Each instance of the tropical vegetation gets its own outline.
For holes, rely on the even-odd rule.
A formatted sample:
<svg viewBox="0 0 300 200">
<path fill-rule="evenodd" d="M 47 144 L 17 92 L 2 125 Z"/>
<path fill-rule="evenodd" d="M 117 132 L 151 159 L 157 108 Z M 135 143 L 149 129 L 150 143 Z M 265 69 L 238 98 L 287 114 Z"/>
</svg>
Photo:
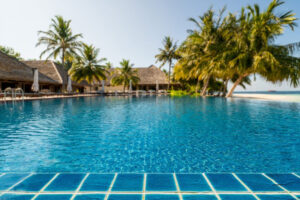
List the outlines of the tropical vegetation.
<svg viewBox="0 0 300 200">
<path fill-rule="evenodd" d="M 292 52 L 295 46 L 300 44 L 282 45 L 275 44 L 275 39 L 282 34 L 286 28 L 294 29 L 296 20 L 295 15 L 291 11 L 279 14 L 274 10 L 284 3 L 279 0 L 273 0 L 265 11 L 261 11 L 260 7 L 256 4 L 242 9 L 238 16 L 230 13 L 225 17 L 223 17 L 224 9 L 218 15 L 211 9 L 197 19 L 192 18 L 190 19 L 196 26 L 195 30 L 190 30 L 188 36 L 178 49 L 177 52 L 181 57 L 175 65 L 174 76 L 176 81 L 187 83 L 196 84 L 195 91 L 196 93 L 201 84 L 201 95 L 206 95 L 209 88 L 215 86 L 210 84 L 220 84 L 220 87 L 215 88 L 216 90 L 230 98 L 238 85 L 245 87 L 245 84 L 250 84 L 250 76 L 258 75 L 273 83 L 285 81 L 289 81 L 291 85 L 295 86 L 299 85 L 300 71 L 300 59 L 293 56 Z M 230 80 L 234 84 L 227 94 L 227 85 Z"/>
<path fill-rule="evenodd" d="M 40 31 L 38 32 L 40 36 L 36 45 L 37 46 L 43 45 L 47 47 L 45 49 L 40 55 L 40 59 L 46 54 L 48 54 L 46 59 L 52 58 L 57 59 L 55 58 L 60 57 L 63 68 L 65 65 L 66 58 L 76 55 L 78 51 L 80 51 L 82 44 L 79 40 L 82 36 L 82 34 L 73 34 L 70 24 L 71 24 L 71 20 L 66 20 L 61 16 L 55 16 L 55 18 L 51 19 L 51 23 L 48 31 Z"/>
<path fill-rule="evenodd" d="M 106 62 L 106 58 L 98 58 L 99 56 L 99 52 L 100 50 L 96 48 L 92 45 L 83 44 L 82 48 L 79 53 L 79 54 L 75 59 L 69 71 L 69 73 L 72 79 L 73 80 L 77 82 L 87 81 L 90 85 L 99 84 L 101 80 L 105 80 L 107 76 L 108 72 L 106 65 L 101 63 Z"/>
<path fill-rule="evenodd" d="M 171 82 L 181 85 L 179 92 L 171 91 L 173 95 L 194 94 L 203 96 L 213 94 L 221 96 L 231 97 L 237 86 L 245 87 L 251 84 L 252 77 L 259 76 L 273 83 L 287 81 L 294 87 L 299 86 L 300 76 L 300 58 L 294 56 L 294 51 L 300 49 L 300 43 L 281 45 L 275 43 L 277 38 L 283 34 L 286 29 L 294 30 L 296 20 L 295 14 L 290 11 L 281 13 L 276 10 L 285 2 L 278 0 L 273 0 L 264 11 L 256 4 L 245 7 L 238 14 L 228 13 L 225 17 L 225 8 L 217 13 L 212 9 L 207 10 L 204 14 L 196 18 L 190 18 L 189 21 L 193 23 L 195 28 L 188 30 L 188 34 L 184 41 L 178 46 L 170 36 L 164 37 L 162 44 L 163 46 L 155 57 L 161 68 L 168 64 L 168 70 L 162 69 L 168 78 L 168 87 L 169 91 Z M 122 85 L 124 90 L 129 87 L 130 83 L 137 84 L 139 80 L 137 72 L 130 61 L 125 59 L 120 62 L 120 67 L 112 70 L 113 65 L 104 58 L 99 58 L 99 49 L 92 45 L 88 45 L 80 41 L 82 34 L 74 34 L 71 28 L 71 20 L 66 20 L 61 16 L 55 16 L 51 21 L 48 31 L 39 31 L 39 37 L 36 46 L 41 45 L 45 47 L 39 57 L 46 56 L 46 60 L 53 58 L 66 69 L 73 80 L 78 82 L 85 81 L 91 84 L 97 84 L 113 72 L 111 83 L 115 85 Z M 20 60 L 20 54 L 9 47 L 0 46 L 1 51 Z M 228 89 L 229 82 L 233 86 Z"/>
<path fill-rule="evenodd" d="M 0 45 L 0 50 L 1 52 L 17 59 L 18 60 L 22 60 L 21 54 L 20 53 L 15 51 L 13 48 L 5 46 Z"/>
<path fill-rule="evenodd" d="M 113 73 L 113 77 L 111 81 L 112 85 L 123 85 L 123 91 L 125 92 L 126 87 L 129 90 L 130 82 L 134 85 L 136 85 L 139 81 L 140 80 L 138 76 L 137 71 L 136 69 L 133 69 L 134 64 L 131 64 L 129 60 L 127 60 L 123 59 L 120 63 L 120 65 L 121 67 L 115 69 Z"/>
<path fill-rule="evenodd" d="M 168 89 L 170 89 L 171 74 L 171 70 L 173 66 L 173 60 L 179 59 L 180 57 L 178 53 L 176 52 L 177 48 L 177 43 L 175 42 L 174 44 L 173 39 L 172 39 L 168 36 L 166 36 L 163 41 L 163 48 L 159 48 L 159 54 L 158 54 L 155 56 L 156 60 L 156 62 L 161 62 L 161 66 L 159 67 L 163 67 L 166 63 L 167 64 L 169 65 L 168 78 Z"/>
</svg>

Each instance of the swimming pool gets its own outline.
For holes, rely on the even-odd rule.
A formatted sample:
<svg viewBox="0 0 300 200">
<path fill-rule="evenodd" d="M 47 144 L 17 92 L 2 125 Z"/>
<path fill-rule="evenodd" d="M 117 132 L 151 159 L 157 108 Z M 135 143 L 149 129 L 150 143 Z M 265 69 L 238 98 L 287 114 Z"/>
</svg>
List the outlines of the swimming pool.
<svg viewBox="0 0 300 200">
<path fill-rule="evenodd" d="M 213 172 L 260 172 L 277 173 L 300 172 L 300 103 L 285 103 L 243 99 L 199 98 L 186 97 L 178 98 L 151 96 L 153 97 L 91 97 L 29 101 L 13 103 L 0 104 L 0 172 L 96 172 L 165 173 L 169 172 L 184 173 Z"/>
</svg>

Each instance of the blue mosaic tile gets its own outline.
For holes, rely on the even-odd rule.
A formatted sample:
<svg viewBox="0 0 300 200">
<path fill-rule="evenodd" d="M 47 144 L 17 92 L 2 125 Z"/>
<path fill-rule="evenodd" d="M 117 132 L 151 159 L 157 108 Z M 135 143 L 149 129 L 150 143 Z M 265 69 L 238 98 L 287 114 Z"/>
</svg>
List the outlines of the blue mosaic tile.
<svg viewBox="0 0 300 200">
<path fill-rule="evenodd" d="M 297 177 L 291 174 L 267 174 L 268 176 L 274 180 L 280 185 L 284 187 L 286 189 L 290 191 L 300 191 L 300 178 Z"/>
<path fill-rule="evenodd" d="M 262 175 L 260 174 L 238 174 L 237 176 L 253 191 L 255 192 L 264 191 L 270 192 L 271 191 L 283 191 L 283 190 L 271 181 Z"/>
<path fill-rule="evenodd" d="M 183 195 L 183 200 L 217 200 L 217 197 L 213 195 L 204 195 L 200 194 L 202 195 Z"/>
<path fill-rule="evenodd" d="M 220 196 L 222 200 L 256 200 L 256 199 L 253 195 L 239 194 L 225 194 L 221 195 L 218 196 Z"/>
<path fill-rule="evenodd" d="M 147 194 L 145 199 L 148 200 L 179 200 L 179 196 L 177 195 L 172 195 L 156 194 L 149 194 L 148 196 Z"/>
<path fill-rule="evenodd" d="M 48 195 L 44 194 L 46 195 L 41 195 L 37 196 L 36 200 L 69 200 L 72 196 L 73 195 L 59 194 L 54 194 Z"/>
<path fill-rule="evenodd" d="M 113 195 L 109 195 L 108 200 L 142 200 L 142 195 L 125 195 L 111 194 Z"/>
<path fill-rule="evenodd" d="M 176 174 L 176 177 L 179 185 L 180 191 L 211 191 L 211 190 L 203 175 L 199 174 Z"/>
<path fill-rule="evenodd" d="M 10 194 L 5 194 L 2 196 L 0 196 L 0 200 L 29 200 L 35 196 L 33 195 L 26 195 Z"/>
<path fill-rule="evenodd" d="M 82 186 L 80 190 L 81 191 L 108 191 L 109 188 L 112 181 L 114 177 L 114 174 L 90 174 L 85 181 Z"/>
<path fill-rule="evenodd" d="M 104 200 L 105 196 L 104 194 L 89 194 L 85 195 L 75 195 L 77 196 L 73 199 L 78 200 Z"/>
<path fill-rule="evenodd" d="M 7 189 L 18 182 L 19 181 L 25 177 L 29 175 L 27 174 L 6 174 L 0 177 L 0 190 L 5 190 Z"/>
<path fill-rule="evenodd" d="M 207 174 L 207 176 L 214 188 L 218 191 L 247 191 L 240 183 L 232 174 Z"/>
<path fill-rule="evenodd" d="M 147 177 L 146 190 L 149 191 L 176 191 L 176 188 L 173 176 L 172 174 L 148 174 Z"/>
<path fill-rule="evenodd" d="M 112 191 L 142 191 L 143 189 L 143 179 L 144 175 L 142 174 L 118 174 L 115 182 L 113 186 Z"/>
<path fill-rule="evenodd" d="M 22 182 L 12 189 L 14 191 L 27 191 L 36 192 L 40 190 L 45 185 L 53 178 L 55 174 L 34 174 Z"/>
<path fill-rule="evenodd" d="M 80 183 L 84 176 L 84 174 L 59 174 L 54 181 L 44 190 L 47 191 L 75 191 Z"/>
<path fill-rule="evenodd" d="M 295 200 L 295 198 L 291 197 L 293 196 L 287 195 L 256 195 L 262 200 Z"/>
</svg>

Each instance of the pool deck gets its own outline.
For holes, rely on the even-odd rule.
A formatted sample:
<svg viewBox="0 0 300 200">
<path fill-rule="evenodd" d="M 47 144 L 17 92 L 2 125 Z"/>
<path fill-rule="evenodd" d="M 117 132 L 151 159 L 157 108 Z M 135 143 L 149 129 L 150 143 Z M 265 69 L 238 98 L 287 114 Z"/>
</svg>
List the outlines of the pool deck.
<svg viewBox="0 0 300 200">
<path fill-rule="evenodd" d="M 84 199 L 113 200 L 203 200 L 253 200 L 257 199 L 266 200 L 279 200 L 300 199 L 300 177 L 299 173 L 281 174 L 266 174 L 262 173 L 258 174 L 213 173 L 193 174 L 143 174 L 123 173 L 107 174 L 85 173 L 23 173 L 2 173 L 0 176 L 0 199 L 20 199 L 25 200 L 29 199 L 46 200 L 58 200 L 71 199 L 80 200 Z"/>
<path fill-rule="evenodd" d="M 55 99 L 71 98 L 86 97 L 90 97 L 109 96 L 125 97 L 132 96 L 153 96 L 155 95 L 160 96 L 169 95 L 166 93 L 148 93 L 150 92 L 142 93 L 138 93 L 132 92 L 134 93 L 116 93 L 118 94 L 112 93 L 84 93 L 80 94 L 74 93 L 66 94 L 68 93 L 56 94 L 39 94 L 41 93 L 36 94 L 32 94 L 26 95 L 23 97 L 19 95 L 18 97 L 14 98 L 12 98 L 9 96 L 5 98 L 4 98 L 3 94 L 0 93 L 0 103 L 3 102 L 8 102 L 32 100 L 36 100 Z"/>
</svg>

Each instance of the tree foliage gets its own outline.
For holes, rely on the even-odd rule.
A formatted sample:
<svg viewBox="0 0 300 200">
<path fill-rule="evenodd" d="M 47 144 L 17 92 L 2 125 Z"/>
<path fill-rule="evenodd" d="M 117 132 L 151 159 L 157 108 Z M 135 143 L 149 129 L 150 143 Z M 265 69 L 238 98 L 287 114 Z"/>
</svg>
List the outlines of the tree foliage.
<svg viewBox="0 0 300 200">
<path fill-rule="evenodd" d="M 171 74 L 171 70 L 173 62 L 173 60 L 177 59 L 181 58 L 180 57 L 176 50 L 177 50 L 177 45 L 176 41 L 174 44 L 173 39 L 172 39 L 168 36 L 166 36 L 163 41 L 163 48 L 159 48 L 159 54 L 155 55 L 156 61 L 161 63 L 160 68 L 167 64 L 169 65 L 168 80 L 168 89 L 170 88 Z"/>
<path fill-rule="evenodd" d="M 4 53 L 17 59 L 18 60 L 22 60 L 21 55 L 20 53 L 15 51 L 14 49 L 10 47 L 2 46 L 0 44 L 0 51 Z"/>
<path fill-rule="evenodd" d="M 39 31 L 38 33 L 40 36 L 36 45 L 37 46 L 43 45 L 46 46 L 45 50 L 40 54 L 40 58 L 47 54 L 46 59 L 55 58 L 60 57 L 62 61 L 60 61 L 63 66 L 65 65 L 66 58 L 76 56 L 82 45 L 78 38 L 82 38 L 82 34 L 73 34 L 70 24 L 71 24 L 71 20 L 66 20 L 61 16 L 55 16 L 55 18 L 51 19 L 51 23 L 48 31 Z"/>
<path fill-rule="evenodd" d="M 125 91 L 126 86 L 128 88 L 130 84 L 130 80 L 134 86 L 135 85 L 140 81 L 138 80 L 140 80 L 138 76 L 137 71 L 136 69 L 133 69 L 133 64 L 131 64 L 129 60 L 127 60 L 123 59 L 120 63 L 120 65 L 121 67 L 115 69 L 111 83 L 114 85 L 123 85 L 123 90 Z"/>
<path fill-rule="evenodd" d="M 73 80 L 77 82 L 86 81 L 90 84 L 94 84 L 98 83 L 102 80 L 105 80 L 108 73 L 107 69 L 105 64 L 100 64 L 106 61 L 106 58 L 98 58 L 99 56 L 99 52 L 100 50 L 96 48 L 92 45 L 83 44 L 82 49 L 81 49 L 79 54 L 74 61 L 74 62 L 70 70 L 69 69 L 69 73 L 71 76 L 72 80 Z"/>
<path fill-rule="evenodd" d="M 197 79 L 197 82 L 203 82 L 201 94 L 205 95 L 210 83 L 212 83 L 211 79 L 222 81 L 223 92 L 227 93 L 227 84 L 229 81 L 233 82 L 233 86 L 226 97 L 230 97 L 235 89 L 239 85 L 245 88 L 245 84 L 250 84 L 249 76 L 258 74 L 268 81 L 274 82 L 290 81 L 291 85 L 295 86 L 299 85 L 300 71 L 300 65 L 299 58 L 293 56 L 292 52 L 299 47 L 299 43 L 284 45 L 276 45 L 275 41 L 277 37 L 283 34 L 285 28 L 289 28 L 293 30 L 295 26 L 295 15 L 290 11 L 278 15 L 275 10 L 284 3 L 279 0 L 273 0 L 264 12 L 260 8 L 257 4 L 242 9 L 238 15 L 230 13 L 225 17 L 223 17 L 224 9 L 217 16 L 212 9 L 209 10 L 197 19 L 192 18 L 190 19 L 197 27 L 193 30 L 189 30 L 189 34 L 178 50 L 181 57 L 176 65 L 175 71 L 177 80 L 187 79 Z"/>
</svg>

